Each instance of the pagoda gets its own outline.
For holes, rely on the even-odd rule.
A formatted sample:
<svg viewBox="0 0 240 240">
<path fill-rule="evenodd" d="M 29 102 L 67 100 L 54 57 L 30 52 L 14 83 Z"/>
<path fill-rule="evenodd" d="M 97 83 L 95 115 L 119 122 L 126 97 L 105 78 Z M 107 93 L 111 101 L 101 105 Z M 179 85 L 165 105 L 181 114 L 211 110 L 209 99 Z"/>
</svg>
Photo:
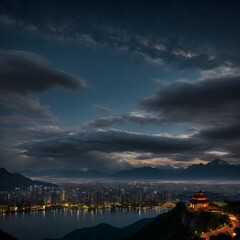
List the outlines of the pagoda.
<svg viewBox="0 0 240 240">
<path fill-rule="evenodd" d="M 198 211 L 205 210 L 209 210 L 209 204 L 210 202 L 206 199 L 208 198 L 201 189 L 200 191 L 196 193 L 192 196 L 192 200 L 189 201 L 189 210 Z"/>
</svg>

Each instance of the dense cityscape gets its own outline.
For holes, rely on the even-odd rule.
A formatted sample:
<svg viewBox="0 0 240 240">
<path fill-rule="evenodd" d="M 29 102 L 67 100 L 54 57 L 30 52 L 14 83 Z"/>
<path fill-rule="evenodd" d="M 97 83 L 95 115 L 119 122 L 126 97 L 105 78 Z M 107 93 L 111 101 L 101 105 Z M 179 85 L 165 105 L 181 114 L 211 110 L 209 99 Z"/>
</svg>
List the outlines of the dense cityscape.
<svg viewBox="0 0 240 240">
<path fill-rule="evenodd" d="M 112 183 L 108 182 L 100 182 L 96 183 L 86 183 L 75 186 L 55 187 L 49 187 L 38 185 L 31 186 L 26 189 L 17 188 L 13 191 L 0 191 L 0 213 L 4 213 L 28 211 L 37 211 L 60 208 L 74 208 L 82 210 L 91 210 L 104 208 L 108 208 L 112 209 L 117 208 L 158 208 L 167 207 L 172 208 L 176 202 L 183 201 L 187 203 L 194 191 L 196 191 L 200 188 L 203 188 L 207 192 L 209 197 L 212 201 L 235 200 L 240 199 L 240 186 L 237 184 L 220 184 L 216 185 L 214 184 L 202 185 L 182 183 L 178 184 L 171 183 L 165 184 L 150 182 L 116 182 Z"/>
</svg>

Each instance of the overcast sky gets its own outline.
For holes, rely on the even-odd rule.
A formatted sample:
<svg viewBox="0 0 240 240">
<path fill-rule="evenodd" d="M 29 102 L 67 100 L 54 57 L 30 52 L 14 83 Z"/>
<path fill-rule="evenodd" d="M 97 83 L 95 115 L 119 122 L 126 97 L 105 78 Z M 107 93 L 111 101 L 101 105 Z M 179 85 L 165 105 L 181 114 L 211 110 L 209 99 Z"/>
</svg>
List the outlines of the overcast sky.
<svg viewBox="0 0 240 240">
<path fill-rule="evenodd" d="M 216 158 L 221 158 L 238 165 L 240 157 L 240 1 L 189 0 L 175 1 L 119 1 L 95 1 L 45 0 L 39 1 L 15 0 L 0 0 L 0 165 L 12 171 L 21 171 L 25 170 L 38 171 L 70 169 L 68 170 L 94 169 L 110 172 L 133 167 L 171 165 L 177 167 L 183 167 L 195 163 L 206 163 Z"/>
</svg>

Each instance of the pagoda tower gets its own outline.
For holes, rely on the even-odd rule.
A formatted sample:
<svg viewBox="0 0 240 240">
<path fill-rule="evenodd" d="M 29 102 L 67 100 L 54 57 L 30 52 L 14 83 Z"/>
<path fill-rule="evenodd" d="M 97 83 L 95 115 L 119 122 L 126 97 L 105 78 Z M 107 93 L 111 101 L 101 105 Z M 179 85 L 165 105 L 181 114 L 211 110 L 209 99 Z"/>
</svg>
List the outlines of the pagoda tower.
<svg viewBox="0 0 240 240">
<path fill-rule="evenodd" d="M 196 211 L 203 210 L 208 210 L 209 204 L 210 202 L 206 199 L 208 198 L 201 189 L 200 191 L 196 193 L 192 196 L 192 200 L 189 201 L 190 205 L 189 204 L 189 209 L 192 210 Z"/>
</svg>

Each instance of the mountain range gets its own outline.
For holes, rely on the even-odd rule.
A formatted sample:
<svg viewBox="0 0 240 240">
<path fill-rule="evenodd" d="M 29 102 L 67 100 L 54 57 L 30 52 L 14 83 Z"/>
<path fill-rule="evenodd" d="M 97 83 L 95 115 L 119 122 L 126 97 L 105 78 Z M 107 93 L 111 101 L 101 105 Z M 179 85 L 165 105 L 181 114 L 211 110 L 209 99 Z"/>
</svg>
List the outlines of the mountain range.
<svg viewBox="0 0 240 240">
<path fill-rule="evenodd" d="M 18 188 L 24 189 L 30 186 L 37 185 L 41 185 L 49 187 L 56 187 L 57 185 L 50 183 L 38 181 L 34 181 L 18 173 L 11 173 L 6 170 L 7 169 L 1 168 L 0 169 L 0 191 L 4 191 L 15 190 L 13 189 L 20 187 Z"/>
<path fill-rule="evenodd" d="M 74 170 L 69 170 L 42 172 L 43 173 L 26 171 L 22 174 L 32 177 L 43 177 L 45 176 L 57 178 L 68 178 L 91 179 L 98 179 L 121 180 L 240 180 L 240 165 L 229 164 L 226 160 L 216 159 L 206 164 L 194 164 L 186 168 L 175 168 L 170 166 L 159 168 L 144 166 L 146 167 L 136 168 L 125 170 L 119 171 L 112 174 L 107 174 L 97 170 L 80 171 Z M 5 169 L 1 168 L 0 171 L 0 189 L 3 189 L 5 183 L 10 184 L 14 187 L 16 182 L 21 183 L 22 186 L 27 186 L 35 184 L 31 179 L 27 179 L 19 174 L 15 174 L 10 176 Z M 43 186 L 46 183 L 42 183 Z M 6 178 L 7 180 L 3 180 Z"/>
<path fill-rule="evenodd" d="M 168 169 L 162 168 L 155 168 L 149 167 L 137 168 L 129 170 L 126 170 L 115 173 L 112 177 L 120 179 L 152 179 L 173 180 L 186 180 L 190 179 L 203 180 L 207 180 L 224 179 L 235 180 L 240 179 L 240 165 L 234 165 L 230 164 L 223 160 L 219 159 L 216 159 L 206 164 L 194 164 L 186 168 L 166 168 Z"/>
</svg>

